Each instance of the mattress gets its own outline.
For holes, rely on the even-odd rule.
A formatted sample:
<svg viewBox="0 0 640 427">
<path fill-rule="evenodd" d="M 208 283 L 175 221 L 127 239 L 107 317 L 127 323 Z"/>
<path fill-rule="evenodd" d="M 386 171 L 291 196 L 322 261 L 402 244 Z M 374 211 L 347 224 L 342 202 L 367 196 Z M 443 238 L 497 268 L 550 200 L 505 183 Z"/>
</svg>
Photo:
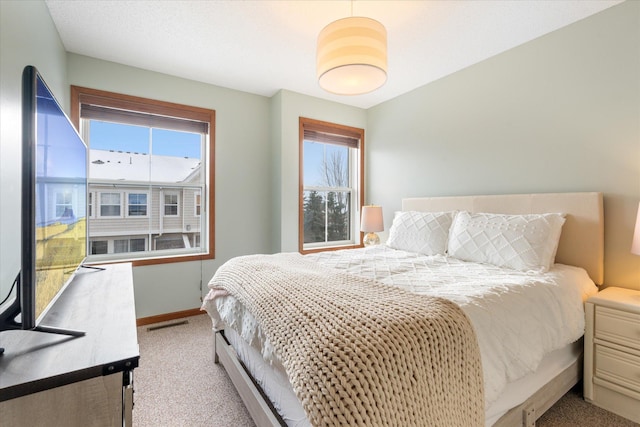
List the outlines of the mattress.
<svg viewBox="0 0 640 427">
<path fill-rule="evenodd" d="M 485 264 L 471 263 L 444 256 L 426 256 L 382 246 L 361 249 L 337 251 L 306 255 L 306 257 L 326 266 L 420 294 L 428 294 L 446 298 L 459 305 L 471 321 L 478 339 L 482 361 L 485 390 L 485 408 L 488 420 L 493 419 L 491 411 L 505 392 L 507 386 L 536 372 L 547 355 L 562 349 L 573 348 L 569 345 L 579 340 L 584 331 L 584 318 L 583 301 L 598 290 L 584 270 L 576 267 L 556 264 L 546 273 L 521 272 Z M 246 350 L 247 364 L 259 365 L 249 354 L 256 352 L 265 365 L 255 371 L 259 378 L 268 366 L 276 376 L 265 380 L 264 384 L 288 383 L 275 351 L 251 314 L 232 296 L 216 297 L 208 295 L 204 306 L 212 318 L 215 329 L 230 329 L 249 346 Z M 305 425 L 297 413 L 283 416 L 291 421 L 290 425 Z M 281 409 L 295 406 L 287 403 L 281 405 Z M 277 402 L 279 396 L 269 396 Z M 564 350 L 574 355 L 574 350 Z"/>
<path fill-rule="evenodd" d="M 260 351 L 248 343 L 232 328 L 227 328 L 225 332 L 225 336 L 235 351 L 239 359 L 261 388 L 288 427 L 309 427 L 310 425 L 300 402 L 296 396 L 286 375 L 282 369 L 276 369 L 262 357 Z M 575 362 L 580 360 L 583 350 L 582 339 L 547 354 L 541 362 L 537 370 L 513 382 L 507 384 L 502 394 L 485 411 L 485 427 L 490 427 L 509 410 L 525 401 L 538 390 Z"/>
</svg>

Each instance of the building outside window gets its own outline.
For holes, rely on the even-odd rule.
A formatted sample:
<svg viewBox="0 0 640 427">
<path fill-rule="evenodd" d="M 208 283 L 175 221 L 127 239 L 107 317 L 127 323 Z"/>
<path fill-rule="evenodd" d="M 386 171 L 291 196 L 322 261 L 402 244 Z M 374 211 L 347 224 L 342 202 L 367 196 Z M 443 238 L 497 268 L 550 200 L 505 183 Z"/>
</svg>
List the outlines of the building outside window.
<svg viewBox="0 0 640 427">
<path fill-rule="evenodd" d="M 89 262 L 131 260 L 137 265 L 214 258 L 213 204 L 214 196 L 213 128 L 215 124 L 215 111 L 72 86 L 72 118 L 89 148 L 89 214 L 88 224 L 90 247 Z M 97 214 L 92 216 L 94 202 Z"/>
<path fill-rule="evenodd" d="M 363 201 L 364 130 L 300 117 L 300 162 L 301 192 L 300 197 L 299 250 L 303 252 L 359 246 L 360 238 L 358 219 Z"/>
</svg>

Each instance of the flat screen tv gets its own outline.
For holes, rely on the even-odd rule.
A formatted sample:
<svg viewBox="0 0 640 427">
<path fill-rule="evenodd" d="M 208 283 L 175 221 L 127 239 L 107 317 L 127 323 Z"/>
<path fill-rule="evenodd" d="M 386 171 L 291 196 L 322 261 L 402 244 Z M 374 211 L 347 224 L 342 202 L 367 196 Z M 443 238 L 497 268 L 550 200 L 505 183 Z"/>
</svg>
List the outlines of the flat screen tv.
<svg viewBox="0 0 640 427">
<path fill-rule="evenodd" d="M 36 68 L 28 65 L 22 73 L 22 143 L 21 270 L 14 284 L 13 300 L 6 304 L 0 315 L 0 331 L 11 329 L 33 330 L 82 336 L 83 332 L 45 326 L 41 322 L 49 309 L 70 282 L 87 255 L 87 147 L 66 115 Z"/>
</svg>

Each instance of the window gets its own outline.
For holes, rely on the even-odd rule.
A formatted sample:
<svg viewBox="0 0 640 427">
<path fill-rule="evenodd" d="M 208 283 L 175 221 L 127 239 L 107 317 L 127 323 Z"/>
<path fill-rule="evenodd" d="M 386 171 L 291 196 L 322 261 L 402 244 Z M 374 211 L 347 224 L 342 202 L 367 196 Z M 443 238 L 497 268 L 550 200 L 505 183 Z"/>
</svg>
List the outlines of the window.
<svg viewBox="0 0 640 427">
<path fill-rule="evenodd" d="M 143 238 L 134 238 L 130 239 L 114 239 L 114 253 L 140 252 L 146 250 L 145 239 Z"/>
<path fill-rule="evenodd" d="M 129 250 L 132 252 L 142 252 L 146 250 L 146 239 L 142 238 L 133 238 L 135 239 L 130 239 L 130 246 Z"/>
<path fill-rule="evenodd" d="M 178 194 L 173 192 L 169 193 L 164 193 L 164 216 L 177 216 L 179 211 L 178 200 Z"/>
<path fill-rule="evenodd" d="M 340 248 L 360 246 L 360 237 L 358 219 L 363 200 L 363 192 L 364 130 L 300 117 L 300 179 L 299 250 L 303 253 L 331 248 Z"/>
<path fill-rule="evenodd" d="M 99 193 L 99 197 L 100 211 L 99 215 L 102 217 L 121 217 L 121 193 L 104 193 Z"/>
<path fill-rule="evenodd" d="M 108 252 L 108 241 L 104 240 L 98 240 L 96 241 L 92 240 L 91 243 L 91 248 L 90 255 L 107 254 Z"/>
<path fill-rule="evenodd" d="M 194 212 L 194 216 L 198 217 L 200 216 L 201 202 L 201 193 L 197 190 L 194 194 L 194 208 L 195 208 Z"/>
<path fill-rule="evenodd" d="M 147 205 L 148 193 L 128 193 L 127 197 L 127 201 L 128 205 L 127 208 L 128 216 L 140 216 L 147 217 Z"/>
<path fill-rule="evenodd" d="M 214 257 L 214 145 L 215 111 L 211 110 L 72 86 L 71 91 L 71 117 L 89 148 L 89 204 L 95 203 L 95 213 L 89 216 L 89 237 L 92 242 L 90 262 L 132 260 L 135 265 L 210 259 Z M 190 242 L 200 242 L 197 246 Z"/>
<path fill-rule="evenodd" d="M 114 253 L 124 253 L 129 252 L 129 240 L 116 239 L 118 240 L 114 240 Z"/>
<path fill-rule="evenodd" d="M 90 218 L 94 218 L 94 211 L 93 206 L 94 194 L 93 192 L 89 192 L 88 195 L 88 217 Z"/>
<path fill-rule="evenodd" d="M 164 235 L 157 238 L 155 242 L 156 248 L 158 250 L 174 249 L 178 249 L 185 248 L 185 240 L 182 235 Z"/>
<path fill-rule="evenodd" d="M 67 191 L 65 192 L 57 192 L 55 197 L 56 203 L 55 207 L 56 211 L 56 217 L 61 218 L 68 218 L 73 217 L 72 198 L 72 193 Z"/>
</svg>

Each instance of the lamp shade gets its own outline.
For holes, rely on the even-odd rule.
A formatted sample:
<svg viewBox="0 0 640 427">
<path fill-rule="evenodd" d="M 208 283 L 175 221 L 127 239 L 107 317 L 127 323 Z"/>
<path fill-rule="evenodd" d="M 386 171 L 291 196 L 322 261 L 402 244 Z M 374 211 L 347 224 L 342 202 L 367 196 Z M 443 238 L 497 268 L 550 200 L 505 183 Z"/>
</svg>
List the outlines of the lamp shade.
<svg viewBox="0 0 640 427">
<path fill-rule="evenodd" d="M 386 82 L 387 74 L 387 35 L 385 27 L 378 21 L 364 17 L 348 17 L 333 22 L 328 25 L 320 32 L 317 42 L 317 74 L 320 86 L 326 91 L 341 95 L 356 95 L 370 92 L 380 87 Z"/>
<path fill-rule="evenodd" d="M 631 249 L 631 253 L 636 255 L 640 255 L 640 204 L 639 204 L 635 226 L 632 245 Z"/>
<path fill-rule="evenodd" d="M 382 210 L 381 206 L 363 206 L 362 210 L 361 223 L 361 231 L 366 232 L 378 232 L 384 230 Z"/>
</svg>

